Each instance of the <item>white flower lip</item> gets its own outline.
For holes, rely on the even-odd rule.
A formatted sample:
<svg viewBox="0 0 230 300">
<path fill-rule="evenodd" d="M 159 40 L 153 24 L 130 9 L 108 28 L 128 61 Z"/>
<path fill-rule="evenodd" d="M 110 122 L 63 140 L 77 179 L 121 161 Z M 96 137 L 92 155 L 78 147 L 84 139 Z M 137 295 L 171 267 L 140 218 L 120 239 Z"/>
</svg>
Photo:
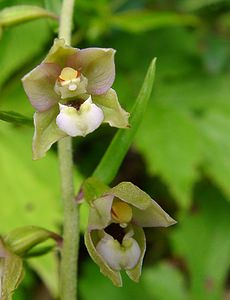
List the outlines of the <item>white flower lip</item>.
<svg viewBox="0 0 230 300">
<path fill-rule="evenodd" d="M 59 103 L 60 112 L 56 119 L 56 123 L 59 128 L 67 134 L 73 137 L 78 136 L 85 136 L 95 130 L 100 126 L 104 119 L 104 115 L 102 110 L 92 102 L 91 96 L 81 105 L 79 110 L 73 107 L 65 105 Z"/>
<path fill-rule="evenodd" d="M 139 246 L 136 240 L 132 238 L 124 238 L 121 244 L 111 236 L 109 234 L 105 234 L 105 235 L 98 243 L 96 247 L 96 249 L 110 267 L 114 270 L 120 271 L 121 269 L 130 270 L 134 268 L 137 264 L 141 255 L 141 251 Z"/>
</svg>

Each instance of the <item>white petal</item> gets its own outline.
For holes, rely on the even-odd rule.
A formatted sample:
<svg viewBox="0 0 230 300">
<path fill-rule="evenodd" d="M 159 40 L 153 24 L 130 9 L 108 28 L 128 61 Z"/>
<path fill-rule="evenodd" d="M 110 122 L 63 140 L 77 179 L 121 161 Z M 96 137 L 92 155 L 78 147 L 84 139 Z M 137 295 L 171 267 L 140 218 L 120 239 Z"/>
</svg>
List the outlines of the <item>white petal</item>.
<svg viewBox="0 0 230 300">
<path fill-rule="evenodd" d="M 138 262 L 141 254 L 141 251 L 139 246 L 136 240 L 132 238 L 131 238 L 124 241 L 123 241 L 122 245 L 123 257 L 122 255 L 121 265 L 125 270 L 129 270 L 134 268 Z"/>
<path fill-rule="evenodd" d="M 122 258 L 122 254 L 120 248 L 120 243 L 116 240 L 113 239 L 110 235 L 106 235 L 105 237 L 100 240 L 96 247 L 96 249 L 110 267 L 114 270 L 121 270 L 120 261 L 121 263 Z"/>
<path fill-rule="evenodd" d="M 73 107 L 68 106 L 59 104 L 60 109 L 60 113 L 58 115 L 56 119 L 57 126 L 63 131 L 69 135 L 73 137 L 78 136 L 85 136 L 92 132 L 100 126 L 103 121 L 104 117 L 102 110 L 93 103 L 90 96 L 80 107 L 79 111 Z"/>
<path fill-rule="evenodd" d="M 111 235 L 105 234 L 105 235 L 99 242 L 96 247 L 96 248 L 98 252 L 112 269 L 119 271 L 119 270 L 124 269 L 128 270 L 134 268 L 138 262 L 141 254 L 141 251 L 139 246 L 136 240 L 132 238 L 129 238 L 125 240 L 123 238 L 123 241 L 121 245 L 116 239 L 115 241 Z"/>
</svg>

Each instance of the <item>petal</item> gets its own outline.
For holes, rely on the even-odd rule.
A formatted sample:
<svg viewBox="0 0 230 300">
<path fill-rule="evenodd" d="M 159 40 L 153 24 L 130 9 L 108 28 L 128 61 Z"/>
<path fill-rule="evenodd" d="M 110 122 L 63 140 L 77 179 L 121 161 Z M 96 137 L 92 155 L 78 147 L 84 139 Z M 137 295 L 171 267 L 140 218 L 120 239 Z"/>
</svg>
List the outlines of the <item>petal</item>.
<svg viewBox="0 0 230 300">
<path fill-rule="evenodd" d="M 109 234 L 105 233 L 104 237 L 97 243 L 96 249 L 110 267 L 114 270 L 119 271 L 123 269 L 129 270 L 134 268 L 138 262 L 141 255 L 141 250 L 136 240 L 132 238 L 123 239 L 122 244 L 121 244 L 111 236 Z"/>
<path fill-rule="evenodd" d="M 67 65 L 75 69 L 80 70 L 83 74 L 88 80 L 88 85 L 87 90 L 89 94 L 103 94 L 109 90 L 112 85 L 114 81 L 115 75 L 115 67 L 114 60 L 115 50 L 110 48 L 106 49 L 102 48 L 86 48 L 88 49 L 83 49 L 79 51 L 74 55 L 69 58 Z"/>
<path fill-rule="evenodd" d="M 58 102 L 59 97 L 54 90 L 55 82 L 61 70 L 57 64 L 51 63 L 42 63 L 22 78 L 23 86 L 28 97 L 32 105 L 39 111 L 46 111 Z"/>
<path fill-rule="evenodd" d="M 102 257 L 110 267 L 112 269 L 116 271 L 120 271 L 121 270 L 121 266 L 122 254 L 120 247 L 120 243 L 116 240 L 113 239 L 113 237 L 107 234 L 105 234 L 105 235 L 99 242 L 96 247 L 96 250 Z"/>
<path fill-rule="evenodd" d="M 107 93 L 100 95 L 96 95 L 92 96 L 93 102 L 103 110 L 104 116 L 104 120 L 103 122 L 109 123 L 110 126 L 121 128 L 125 128 L 129 127 L 128 117 L 129 119 L 130 114 L 123 109 L 122 108 L 119 103 L 115 90 L 111 89 L 109 89 Z"/>
<path fill-rule="evenodd" d="M 103 229 L 109 225 L 111 221 L 111 209 L 114 197 L 110 195 L 106 195 L 93 201 L 91 208 L 90 206 L 89 219 L 89 225 L 88 225 L 90 230 L 95 229 Z"/>
<path fill-rule="evenodd" d="M 56 122 L 56 118 L 59 111 L 58 106 L 58 104 L 50 109 L 44 112 L 36 112 L 34 116 L 35 131 L 33 139 L 33 159 L 37 159 L 42 158 L 49 149 L 50 149 L 51 145 L 57 141 L 67 135 L 57 127 Z"/>
<path fill-rule="evenodd" d="M 110 278 L 111 281 L 112 279 L 113 284 L 120 287 L 122 286 L 122 281 L 121 276 L 119 272 L 114 270 L 108 265 L 97 251 L 95 247 L 95 244 L 97 244 L 99 240 L 98 234 L 97 231 L 86 231 L 85 236 L 85 244 L 90 255 L 93 260 L 100 268 L 101 273 Z"/>
<path fill-rule="evenodd" d="M 150 196 L 133 184 L 129 182 L 122 182 L 110 190 L 108 193 L 132 205 L 133 205 L 133 222 L 137 225 L 143 227 L 167 227 L 176 223 L 176 221 L 171 218 Z"/>
<path fill-rule="evenodd" d="M 121 262 L 120 264 L 122 268 L 126 270 L 130 270 L 134 268 L 137 264 L 140 258 L 141 254 L 141 250 L 137 242 L 134 238 L 129 238 L 129 239 L 122 242 L 122 254 Z"/>
<path fill-rule="evenodd" d="M 145 254 L 146 248 L 146 241 L 144 232 L 142 228 L 137 226 L 133 225 L 134 236 L 133 237 L 137 242 L 140 248 L 141 252 L 139 259 L 139 260 L 134 268 L 130 270 L 126 270 L 127 275 L 133 280 L 133 281 L 138 282 L 141 274 L 143 259 Z"/>
<path fill-rule="evenodd" d="M 65 67 L 70 56 L 78 52 L 79 50 L 80 49 L 74 48 L 65 44 L 65 40 L 63 39 L 56 39 L 55 38 L 54 43 L 45 59 L 44 58 L 44 63 L 54 63 L 58 64 L 61 68 Z"/>
<path fill-rule="evenodd" d="M 80 107 L 79 111 L 73 107 L 68 106 L 59 104 L 60 109 L 60 113 L 57 117 L 56 122 L 58 126 L 61 130 L 65 132 L 69 135 L 74 137 L 77 136 L 85 136 L 92 132 L 100 126 L 103 121 L 104 117 L 102 110 L 94 104 L 93 105 L 92 101 L 90 96 Z"/>
</svg>

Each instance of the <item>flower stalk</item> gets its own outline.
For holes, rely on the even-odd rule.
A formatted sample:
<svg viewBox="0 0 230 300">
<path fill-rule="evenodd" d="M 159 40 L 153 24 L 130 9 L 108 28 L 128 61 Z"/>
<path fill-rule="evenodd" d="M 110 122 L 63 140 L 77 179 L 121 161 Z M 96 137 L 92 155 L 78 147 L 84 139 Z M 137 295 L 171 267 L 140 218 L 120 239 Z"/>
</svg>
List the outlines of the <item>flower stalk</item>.
<svg viewBox="0 0 230 300">
<path fill-rule="evenodd" d="M 79 237 L 79 214 L 78 207 L 74 199 L 73 167 L 72 150 L 72 138 L 68 136 L 62 139 L 58 143 L 58 152 L 60 168 L 61 184 L 61 190 L 64 209 L 63 232 L 63 246 L 61 256 L 60 279 L 60 295 L 61 300 L 77 300 L 77 271 L 78 259 Z M 60 19 L 59 38 L 63 38 L 67 44 L 70 44 L 71 36 L 72 19 L 74 4 L 74 0 L 63 0 L 62 9 Z"/>
</svg>

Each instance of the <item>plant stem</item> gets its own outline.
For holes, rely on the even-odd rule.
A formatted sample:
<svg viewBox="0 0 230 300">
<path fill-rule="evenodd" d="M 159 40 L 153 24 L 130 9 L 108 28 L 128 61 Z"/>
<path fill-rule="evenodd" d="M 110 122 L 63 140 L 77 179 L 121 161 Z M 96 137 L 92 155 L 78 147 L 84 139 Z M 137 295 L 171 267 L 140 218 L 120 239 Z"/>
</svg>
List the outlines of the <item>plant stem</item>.
<svg viewBox="0 0 230 300">
<path fill-rule="evenodd" d="M 65 40 L 66 44 L 70 44 L 71 42 L 71 33 L 72 23 L 72 19 L 74 4 L 75 0 L 63 0 L 62 8 L 61 13 L 60 19 L 59 34 L 59 38 L 63 38 Z"/>
<path fill-rule="evenodd" d="M 58 142 L 58 151 L 60 168 L 61 182 L 61 190 L 64 209 L 63 232 L 63 246 L 61 254 L 60 281 L 60 294 L 61 300 L 77 300 L 77 269 L 78 259 L 79 237 L 79 217 L 78 206 L 76 203 L 74 196 L 73 171 L 72 146 L 72 141 L 71 137 L 65 137 Z M 72 14 L 73 14 L 74 0 L 63 0 L 62 9 L 60 19 L 59 38 L 63 38 L 67 44 L 70 44 L 71 36 Z"/>
</svg>

